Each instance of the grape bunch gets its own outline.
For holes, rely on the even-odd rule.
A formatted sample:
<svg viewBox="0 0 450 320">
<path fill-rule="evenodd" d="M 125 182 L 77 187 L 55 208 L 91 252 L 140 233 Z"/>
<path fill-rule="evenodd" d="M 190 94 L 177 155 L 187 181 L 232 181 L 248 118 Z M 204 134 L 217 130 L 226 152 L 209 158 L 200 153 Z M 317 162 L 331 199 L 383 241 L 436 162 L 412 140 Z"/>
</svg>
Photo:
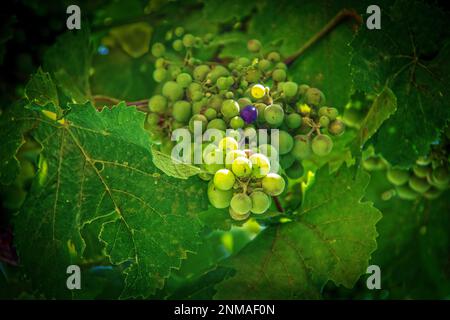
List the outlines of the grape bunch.
<svg viewBox="0 0 450 320">
<path fill-rule="evenodd" d="M 433 148 L 428 156 L 419 157 L 413 167 L 409 169 L 396 168 L 389 165 L 383 158 L 371 156 L 363 161 L 363 167 L 367 170 L 371 171 L 378 170 L 386 170 L 386 178 L 395 188 L 387 191 L 381 196 L 387 200 L 393 195 L 397 195 L 400 198 L 406 200 L 414 200 L 420 197 L 432 200 L 438 198 L 450 185 L 450 156 L 448 153 L 448 144 L 442 143 Z"/>
<path fill-rule="evenodd" d="M 149 98 L 146 125 L 153 141 L 159 143 L 160 152 L 171 154 L 175 143 L 171 138 L 175 129 L 185 128 L 193 134 L 191 151 L 196 150 L 202 154 L 202 163 L 197 164 L 202 170 L 200 178 L 210 181 L 208 194 L 211 204 L 217 207 L 230 207 L 230 215 L 237 220 L 246 218 L 250 212 L 263 213 L 270 207 L 271 197 L 282 193 L 286 182 L 278 173 L 284 174 L 291 179 L 299 179 L 303 174 L 302 160 L 315 156 L 325 157 L 332 151 L 334 138 L 343 134 L 345 127 L 339 116 L 338 109 L 325 105 L 325 96 L 319 89 L 291 81 L 288 75 L 287 65 L 283 62 L 279 53 L 274 51 L 263 54 L 262 44 L 257 40 L 250 40 L 247 45 L 251 57 L 205 61 L 195 58 L 196 50 L 205 51 L 214 46 L 214 38 L 208 34 L 201 38 L 185 32 L 183 28 L 177 28 L 168 32 L 166 43 L 158 42 L 153 44 L 151 52 L 156 59 L 153 79 L 159 83 L 160 93 Z M 221 137 L 209 142 L 195 143 L 196 136 L 205 134 L 211 128 L 223 133 Z M 266 129 L 268 133 L 267 141 L 261 141 L 257 133 L 261 129 Z M 238 144 L 238 148 L 224 149 L 221 144 L 225 144 L 224 139 L 228 139 L 227 146 Z M 237 162 L 226 163 L 228 157 Z M 216 163 L 216 159 L 223 159 L 224 163 Z M 258 172 L 264 166 L 265 174 Z"/>
</svg>

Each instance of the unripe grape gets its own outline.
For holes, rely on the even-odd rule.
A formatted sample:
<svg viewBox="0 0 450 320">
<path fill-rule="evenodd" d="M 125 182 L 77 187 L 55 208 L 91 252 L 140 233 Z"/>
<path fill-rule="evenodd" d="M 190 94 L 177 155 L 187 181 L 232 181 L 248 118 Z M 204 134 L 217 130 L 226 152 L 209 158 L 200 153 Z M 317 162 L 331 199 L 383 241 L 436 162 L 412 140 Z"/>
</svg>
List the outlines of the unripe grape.
<svg viewBox="0 0 450 320">
<path fill-rule="evenodd" d="M 250 99 L 243 97 L 244 98 L 239 98 L 237 101 L 238 104 L 241 109 L 249 105 L 252 105 L 252 101 Z"/>
<path fill-rule="evenodd" d="M 164 44 L 158 42 L 154 44 L 153 45 L 151 49 L 152 54 L 157 58 L 158 58 L 163 56 L 165 52 L 165 48 Z"/>
<path fill-rule="evenodd" d="M 216 118 L 217 116 L 217 112 L 216 110 L 212 108 L 208 108 L 205 112 L 204 114 L 205 116 L 208 120 L 212 120 Z"/>
<path fill-rule="evenodd" d="M 295 158 L 299 160 L 302 160 L 307 158 L 310 157 L 311 153 L 312 153 L 311 142 L 308 136 L 304 135 L 298 135 L 294 137 L 294 146 L 292 150 L 292 153 Z"/>
<path fill-rule="evenodd" d="M 275 65 L 275 69 L 280 69 L 287 70 L 287 65 L 283 62 L 279 62 Z"/>
<path fill-rule="evenodd" d="M 227 118 L 231 118 L 235 116 L 238 116 L 240 111 L 239 104 L 235 101 L 231 99 L 226 99 L 228 100 L 223 101 L 221 109 L 221 113 Z"/>
<path fill-rule="evenodd" d="M 244 215 L 248 213 L 251 210 L 252 206 L 252 202 L 251 198 L 247 195 L 243 193 L 238 193 L 233 196 L 230 203 L 230 206 L 234 212 L 240 215 Z"/>
<path fill-rule="evenodd" d="M 294 139 L 288 132 L 281 130 L 279 132 L 279 154 L 282 155 L 289 153 L 292 149 L 294 144 Z"/>
<path fill-rule="evenodd" d="M 275 173 L 269 173 L 269 174 L 265 176 L 262 180 L 262 185 L 264 192 L 272 196 L 277 196 L 281 194 L 284 190 L 285 186 L 285 182 L 283 178 L 279 175 Z"/>
<path fill-rule="evenodd" d="M 431 171 L 431 167 L 427 166 L 426 166 L 417 165 L 413 166 L 413 171 L 416 176 L 422 178 L 426 178 L 427 176 Z"/>
<path fill-rule="evenodd" d="M 309 86 L 305 84 L 301 84 L 300 86 L 299 84 L 298 92 L 301 96 L 305 95 L 307 91 L 310 87 Z"/>
<path fill-rule="evenodd" d="M 182 123 L 177 121 L 173 121 L 172 124 L 172 130 L 178 129 L 183 127 L 186 125 Z"/>
<path fill-rule="evenodd" d="M 336 108 L 326 107 L 321 107 L 319 110 L 319 116 L 326 116 L 331 121 L 335 120 L 337 117 L 339 113 L 337 109 Z"/>
<path fill-rule="evenodd" d="M 230 124 L 231 128 L 236 129 L 243 128 L 245 124 L 243 119 L 237 115 L 230 120 Z"/>
<path fill-rule="evenodd" d="M 233 161 L 239 157 L 246 157 L 246 153 L 242 150 L 232 150 L 228 152 L 227 151 L 225 158 L 225 166 L 226 168 L 231 170 Z"/>
<path fill-rule="evenodd" d="M 172 46 L 174 50 L 178 52 L 182 51 L 184 47 L 183 44 L 182 40 L 178 39 L 174 41 L 173 40 Z"/>
<path fill-rule="evenodd" d="M 149 110 L 156 113 L 162 113 L 166 110 L 167 106 L 167 100 L 164 96 L 160 95 L 155 95 L 151 98 L 150 98 L 148 102 Z"/>
<path fill-rule="evenodd" d="M 328 127 L 330 123 L 330 119 L 326 116 L 321 116 L 319 119 L 319 123 L 322 128 L 324 128 Z"/>
<path fill-rule="evenodd" d="M 310 88 L 306 91 L 305 95 L 305 99 L 306 103 L 316 106 L 320 106 L 324 104 L 325 102 L 325 97 L 324 95 L 319 89 L 315 88 Z"/>
<path fill-rule="evenodd" d="M 268 158 L 264 155 L 263 154 L 255 153 L 250 156 L 249 159 L 251 161 L 252 165 L 252 176 L 256 178 L 262 178 L 267 175 L 270 171 L 270 162 Z"/>
<path fill-rule="evenodd" d="M 278 157 L 278 153 L 274 147 L 272 145 L 268 144 L 263 144 L 258 147 L 259 154 L 260 153 L 264 155 L 269 158 L 276 158 Z"/>
<path fill-rule="evenodd" d="M 229 99 L 233 99 L 234 97 L 234 93 L 230 91 L 229 91 L 225 93 L 225 98 Z"/>
<path fill-rule="evenodd" d="M 434 187 L 431 187 L 430 189 L 426 191 L 423 195 L 426 199 L 433 200 L 437 198 L 442 194 L 442 190 L 440 190 Z"/>
<path fill-rule="evenodd" d="M 422 156 L 420 157 L 416 160 L 416 162 L 417 164 L 422 166 L 426 166 L 430 164 L 431 162 L 431 160 L 427 157 Z"/>
<path fill-rule="evenodd" d="M 296 159 L 295 158 L 292 154 L 293 153 L 290 153 L 280 156 L 280 166 L 286 170 L 287 169 L 293 165 Z"/>
<path fill-rule="evenodd" d="M 213 177 L 214 176 L 208 173 L 202 172 L 198 174 L 199 178 L 205 181 L 210 181 Z"/>
<path fill-rule="evenodd" d="M 193 47 L 195 42 L 195 37 L 191 34 L 185 34 L 182 41 L 184 46 L 188 48 L 191 47 Z"/>
<path fill-rule="evenodd" d="M 147 117 L 147 122 L 150 127 L 151 128 L 152 128 L 158 124 L 160 119 L 160 116 L 158 114 L 154 113 L 149 113 Z"/>
<path fill-rule="evenodd" d="M 153 78 L 156 82 L 160 83 L 164 81 L 167 77 L 168 74 L 166 69 L 160 68 L 158 68 L 154 70 L 153 74 Z"/>
<path fill-rule="evenodd" d="M 231 190 L 236 180 L 234 175 L 230 170 L 226 169 L 220 169 L 215 173 L 214 178 L 214 184 L 218 189 L 223 190 Z"/>
<path fill-rule="evenodd" d="M 176 82 L 183 88 L 187 88 L 192 82 L 192 78 L 190 74 L 186 73 L 179 73 L 176 78 Z"/>
<path fill-rule="evenodd" d="M 209 106 L 217 111 L 220 111 L 222 106 L 223 100 L 221 96 L 219 95 L 215 95 L 210 98 L 209 99 L 209 103 L 208 101 Z"/>
<path fill-rule="evenodd" d="M 244 157 L 237 157 L 232 163 L 232 170 L 234 174 L 238 177 L 249 177 L 252 172 L 252 164 L 250 160 Z"/>
<path fill-rule="evenodd" d="M 261 191 L 255 191 L 250 194 L 251 202 L 252 200 L 252 205 L 251 212 L 257 214 L 261 214 L 265 212 L 269 209 L 271 202 L 271 200 L 269 196 L 265 193 Z"/>
<path fill-rule="evenodd" d="M 438 184 L 443 185 L 448 184 L 450 180 L 450 176 L 447 168 L 443 166 L 441 166 L 436 168 L 435 168 L 432 173 L 433 180 Z"/>
<path fill-rule="evenodd" d="M 427 191 L 431 186 L 430 185 L 425 178 L 420 178 L 414 175 L 411 175 L 408 182 L 410 188 L 415 191 L 422 194 L 423 193 Z"/>
<path fill-rule="evenodd" d="M 245 76 L 245 80 L 249 82 L 250 83 L 257 83 L 261 77 L 261 71 L 257 69 L 248 69 Z"/>
<path fill-rule="evenodd" d="M 237 150 L 239 146 L 237 141 L 234 139 L 230 137 L 225 137 L 219 141 L 218 148 L 219 148 L 227 152 L 229 151 L 236 150 Z"/>
<path fill-rule="evenodd" d="M 289 168 L 285 169 L 285 172 L 288 177 L 292 179 L 297 179 L 303 176 L 304 172 L 304 169 L 300 161 L 295 161 Z"/>
<path fill-rule="evenodd" d="M 389 169 L 387 172 L 387 178 L 389 182 L 396 186 L 399 186 L 405 184 L 409 179 L 409 174 L 407 170 L 397 169 Z"/>
<path fill-rule="evenodd" d="M 207 101 L 205 99 L 201 99 L 201 100 L 193 102 L 192 107 L 192 113 L 194 114 L 198 114 L 202 112 L 206 107 L 206 105 Z"/>
<path fill-rule="evenodd" d="M 396 190 L 397 194 L 401 199 L 408 200 L 413 200 L 417 198 L 418 194 L 407 185 L 404 185 L 400 186 L 396 186 Z"/>
<path fill-rule="evenodd" d="M 217 148 L 210 151 L 209 152 L 209 148 L 205 149 L 203 157 L 205 169 L 210 173 L 213 174 L 224 167 L 224 154 L 223 150 Z"/>
<path fill-rule="evenodd" d="M 165 64 L 165 59 L 163 58 L 160 58 L 156 59 L 155 63 L 155 67 L 156 69 L 160 68 L 164 68 Z"/>
<path fill-rule="evenodd" d="M 175 28 L 174 32 L 177 37 L 181 37 L 184 33 L 184 28 L 182 27 L 179 27 Z"/>
<path fill-rule="evenodd" d="M 283 81 L 285 81 L 286 77 L 286 71 L 282 69 L 275 69 L 272 74 L 272 78 L 273 80 L 278 82 Z"/>
<path fill-rule="evenodd" d="M 173 141 L 166 139 L 164 140 L 163 140 L 160 146 L 160 151 L 165 154 L 170 155 L 171 155 L 172 150 L 175 144 Z"/>
<path fill-rule="evenodd" d="M 207 189 L 208 198 L 210 202 L 215 208 L 222 209 L 228 207 L 233 196 L 233 191 L 231 190 L 226 191 L 218 189 L 214 184 L 212 180 L 211 180 L 208 185 L 208 191 Z"/>
<path fill-rule="evenodd" d="M 255 99 L 261 99 L 265 96 L 266 92 L 266 91 L 264 86 L 260 84 L 256 84 L 251 87 L 250 92 L 251 96 Z"/>
<path fill-rule="evenodd" d="M 333 142 L 329 136 L 320 134 L 313 138 L 311 145 L 312 150 L 316 155 L 320 156 L 324 156 L 328 155 L 331 151 L 333 147 Z"/>
<path fill-rule="evenodd" d="M 261 59 L 258 64 L 258 66 L 259 70 L 264 71 L 262 72 L 269 70 L 271 66 L 271 62 L 269 60 L 265 59 Z"/>
<path fill-rule="evenodd" d="M 184 93 L 183 89 L 179 84 L 174 81 L 169 81 L 164 84 L 164 85 L 162 89 L 162 94 L 170 100 L 175 101 L 179 100 L 183 97 L 183 93 Z"/>
<path fill-rule="evenodd" d="M 227 128 L 227 126 L 224 120 L 222 119 L 217 118 L 210 121 L 207 126 L 207 129 L 215 129 L 225 131 Z"/>
<path fill-rule="evenodd" d="M 189 122 L 189 128 L 192 133 L 194 133 L 194 126 L 198 121 L 201 125 L 201 132 L 203 133 L 206 129 L 208 121 L 206 117 L 204 115 L 198 114 L 196 114 L 192 116 Z M 198 127 L 198 124 L 197 125 Z"/>
<path fill-rule="evenodd" d="M 241 67 L 245 67 L 250 65 L 250 60 L 248 58 L 244 57 L 241 57 L 237 59 L 237 64 L 241 66 Z"/>
<path fill-rule="evenodd" d="M 190 118 L 192 113 L 191 105 L 189 102 L 182 100 L 178 101 L 176 101 L 173 105 L 172 115 L 176 121 L 183 123 L 187 122 Z"/>
<path fill-rule="evenodd" d="M 207 78 L 211 80 L 212 83 L 216 83 L 217 79 L 220 77 L 225 76 L 229 76 L 230 73 L 229 72 L 224 66 L 220 65 L 216 65 L 207 76 Z"/>
<path fill-rule="evenodd" d="M 198 81 L 203 81 L 206 77 L 207 75 L 210 71 L 211 70 L 209 66 L 207 65 L 200 65 L 194 68 L 193 75 L 194 79 Z"/>
<path fill-rule="evenodd" d="M 299 128 L 302 122 L 302 118 L 301 118 L 300 114 L 296 113 L 292 113 L 286 116 L 286 125 L 291 129 L 295 129 Z"/>
<path fill-rule="evenodd" d="M 297 83 L 289 81 L 287 82 L 285 82 L 283 86 L 283 92 L 286 97 L 290 98 L 294 97 L 297 93 L 298 87 Z"/>
<path fill-rule="evenodd" d="M 277 52 L 270 52 L 267 56 L 267 58 L 269 61 L 276 62 L 280 61 L 281 58 L 279 53 Z"/>
<path fill-rule="evenodd" d="M 255 39 L 248 40 L 247 47 L 250 52 L 256 52 L 260 51 L 262 46 L 260 41 Z"/>
<path fill-rule="evenodd" d="M 232 84 L 231 85 L 227 77 L 219 77 L 217 80 L 216 84 L 219 89 L 222 90 L 228 90 Z"/>
<path fill-rule="evenodd" d="M 265 108 L 264 113 L 264 117 L 266 122 L 270 124 L 272 126 L 277 127 L 282 124 L 284 117 L 284 111 L 282 107 L 278 104 L 272 104 Z"/>
<path fill-rule="evenodd" d="M 238 221 L 242 221 L 247 219 L 250 215 L 250 212 L 249 212 L 245 214 L 239 214 L 236 212 L 230 207 L 229 210 L 230 217 L 234 220 Z"/>
<path fill-rule="evenodd" d="M 345 130 L 345 126 L 343 122 L 339 120 L 335 120 L 331 122 L 330 123 L 328 127 L 328 132 L 333 135 L 335 136 L 339 136 L 343 134 Z"/>
</svg>

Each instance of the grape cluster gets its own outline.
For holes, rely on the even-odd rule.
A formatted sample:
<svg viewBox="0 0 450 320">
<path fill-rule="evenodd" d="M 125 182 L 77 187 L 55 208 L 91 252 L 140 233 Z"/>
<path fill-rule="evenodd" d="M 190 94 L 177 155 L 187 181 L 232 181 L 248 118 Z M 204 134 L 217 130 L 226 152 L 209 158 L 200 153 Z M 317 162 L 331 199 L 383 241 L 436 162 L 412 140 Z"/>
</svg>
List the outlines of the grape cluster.
<svg viewBox="0 0 450 320">
<path fill-rule="evenodd" d="M 270 205 L 270 197 L 283 192 L 285 181 L 276 173 L 281 170 L 292 179 L 300 178 L 304 173 L 301 161 L 312 156 L 327 156 L 333 148 L 333 136 L 340 136 L 346 128 L 339 118 L 338 110 L 325 105 L 325 95 L 318 89 L 289 80 L 286 65 L 277 51 L 262 54 L 262 44 L 257 40 L 250 40 L 247 45 L 252 58 L 242 57 L 226 61 L 204 61 L 194 58 L 194 50 L 208 48 L 213 40 L 211 36 L 197 37 L 184 31 L 181 27 L 168 32 L 166 39 L 172 44 L 155 43 L 151 50 L 156 59 L 153 79 L 160 84 L 160 94 L 152 96 L 148 104 L 149 109 L 146 126 L 153 140 L 159 142 L 161 151 L 170 154 L 175 142 L 171 140 L 171 133 L 178 128 L 187 128 L 195 135 L 195 124 L 200 122 L 201 134 L 210 129 L 220 130 L 232 145 L 242 138 L 246 139 L 241 149 L 223 149 L 220 145 L 224 140 L 192 146 L 192 150 L 200 150 L 204 163 L 199 166 L 204 170 L 200 175 L 201 179 L 210 180 L 208 193 L 210 201 L 216 207 L 230 206 L 230 215 L 236 219 L 245 218 L 250 212 L 263 213 Z M 256 145 L 250 143 L 249 137 L 256 136 L 257 129 L 278 129 L 278 148 L 272 148 L 274 137 L 270 134 L 267 142 L 256 141 Z M 232 157 L 239 155 L 228 167 L 213 161 L 222 158 Z M 263 174 L 255 171 L 259 165 L 267 165 L 270 171 Z M 279 157 L 279 161 L 272 161 L 274 152 Z"/>
</svg>

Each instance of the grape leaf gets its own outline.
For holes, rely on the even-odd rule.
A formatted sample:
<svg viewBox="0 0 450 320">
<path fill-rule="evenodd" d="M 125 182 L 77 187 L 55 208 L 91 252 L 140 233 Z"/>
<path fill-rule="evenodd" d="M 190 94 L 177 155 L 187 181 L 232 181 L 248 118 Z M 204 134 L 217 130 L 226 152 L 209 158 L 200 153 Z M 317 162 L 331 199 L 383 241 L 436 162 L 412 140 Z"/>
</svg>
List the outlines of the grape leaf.
<svg viewBox="0 0 450 320">
<path fill-rule="evenodd" d="M 319 298 L 321 288 L 329 280 L 346 287 L 352 287 L 361 274 L 365 272 L 371 253 L 376 249 L 376 233 L 375 225 L 381 217 L 380 212 L 367 202 L 360 202 L 370 177 L 359 170 L 354 180 L 354 171 L 343 166 L 335 175 L 330 175 L 327 168 L 320 169 L 316 174 L 314 184 L 306 191 L 304 201 L 295 220 L 273 227 L 266 228 L 246 247 L 226 264 L 236 270 L 235 275 L 216 286 L 218 292 L 215 297 L 221 299 L 278 299 Z"/>
<path fill-rule="evenodd" d="M 383 13 L 382 30 L 370 30 L 362 28 L 352 43 L 353 51 L 351 65 L 355 86 L 369 93 L 378 92 L 386 85 L 393 91 L 397 98 L 397 112 L 386 121 L 373 138 L 375 150 L 380 153 L 392 164 L 407 167 L 413 164 L 417 157 L 428 153 L 431 143 L 438 138 L 440 129 L 442 129 L 450 117 L 450 90 L 448 84 L 450 80 L 450 64 L 448 60 L 450 53 L 449 31 L 446 26 L 449 16 L 435 7 L 418 1 L 397 1 L 390 11 Z M 406 6 L 409 14 L 401 14 Z"/>
<path fill-rule="evenodd" d="M 170 269 L 178 267 L 188 251 L 194 251 L 199 241 L 200 223 L 194 213 L 204 210 L 207 203 L 205 184 L 190 180 L 180 181 L 161 174 L 152 162 L 148 135 L 143 128 L 144 114 L 122 104 L 99 112 L 89 103 L 83 105 L 70 105 L 72 110 L 65 118 L 64 124 L 49 120 L 39 112 L 29 111 L 28 115 L 11 119 L 9 125 L 13 127 L 30 120 L 41 123 L 31 134 L 43 147 L 41 155 L 46 169 L 41 171 L 33 182 L 32 188 L 15 221 L 15 228 L 18 252 L 22 263 L 36 285 L 44 291 L 48 297 L 68 298 L 77 292 L 66 289 L 67 265 L 80 263 L 85 244 L 80 232 L 81 227 L 98 219 L 108 219 L 102 224 L 100 236 L 105 245 L 105 252 L 113 264 L 127 263 L 125 287 L 122 297 L 147 296 L 153 293 L 170 273 Z"/>
<path fill-rule="evenodd" d="M 228 1 L 204 1 L 204 5 L 203 14 L 204 18 L 213 23 L 223 23 L 227 22 L 231 20 L 240 20 L 244 17 L 250 14 L 253 9 L 257 3 L 250 1 L 230 0 Z"/>
<path fill-rule="evenodd" d="M 159 151 L 153 146 L 151 150 L 152 154 L 153 162 L 155 166 L 169 176 L 181 179 L 187 179 L 192 176 L 199 174 L 202 170 L 197 166 L 182 162 L 176 159 L 174 159 L 169 155 L 166 154 Z"/>
<path fill-rule="evenodd" d="M 59 106 L 59 101 L 57 89 L 49 73 L 44 72 L 40 67 L 36 73 L 37 74 L 32 75 L 25 89 L 25 94 L 26 98 L 31 102 L 29 103 L 34 103 L 40 106 L 44 106 L 50 103 L 55 106 Z"/>
</svg>

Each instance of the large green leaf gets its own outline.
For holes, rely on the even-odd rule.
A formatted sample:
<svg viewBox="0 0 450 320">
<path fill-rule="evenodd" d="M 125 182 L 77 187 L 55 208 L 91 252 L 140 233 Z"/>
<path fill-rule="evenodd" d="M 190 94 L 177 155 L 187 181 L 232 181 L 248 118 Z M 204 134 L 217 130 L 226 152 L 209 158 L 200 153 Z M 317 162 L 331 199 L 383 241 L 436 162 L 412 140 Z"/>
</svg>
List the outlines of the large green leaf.
<svg viewBox="0 0 450 320">
<path fill-rule="evenodd" d="M 449 16 L 436 8 L 418 1 L 398 1 L 391 9 L 383 11 L 382 30 L 370 30 L 362 28 L 352 44 L 354 51 L 352 60 L 353 80 L 356 87 L 368 92 L 378 92 L 386 85 L 393 91 L 397 98 L 397 112 L 384 123 L 373 139 L 376 151 L 382 154 L 392 164 L 406 167 L 412 165 L 417 157 L 427 154 L 431 143 L 438 138 L 439 133 L 450 117 L 450 90 L 448 84 L 450 80 L 450 63 L 448 59 L 450 52 L 449 31 L 446 26 Z M 403 13 L 404 7 L 408 7 L 408 14 Z"/>
<path fill-rule="evenodd" d="M 123 297 L 148 296 L 161 286 L 172 268 L 180 267 L 180 259 L 185 258 L 187 251 L 194 251 L 199 241 L 200 224 L 195 213 L 203 210 L 207 202 L 204 184 L 193 181 L 180 181 L 163 175 L 152 163 L 148 134 L 143 130 L 144 115 L 135 109 L 121 104 L 111 109 L 104 108 L 100 113 L 89 103 L 84 105 L 72 105 L 72 112 L 66 116 L 64 124 L 50 120 L 39 113 L 31 111 L 28 115 L 11 119 L 9 126 L 14 127 L 30 119 L 41 124 L 31 134 L 42 146 L 41 169 L 23 206 L 15 221 L 17 246 L 21 261 L 36 285 L 42 289 L 48 297 L 70 297 L 73 292 L 66 289 L 66 269 L 68 265 L 80 262 L 85 245 L 80 233 L 81 227 L 100 218 L 108 220 L 101 226 L 100 238 L 104 242 L 106 253 L 114 264 L 127 263 L 125 286 Z"/>
<path fill-rule="evenodd" d="M 221 299 L 235 298 L 240 299 L 276 299 L 319 298 L 322 286 L 329 280 L 346 287 L 352 287 L 361 274 L 365 272 L 371 253 L 376 249 L 376 233 L 375 225 L 381 217 L 380 212 L 367 202 L 360 202 L 370 177 L 365 173 L 359 171 L 355 177 L 353 170 L 343 167 L 334 175 L 330 175 L 327 168 L 323 168 L 317 172 L 314 183 L 306 192 L 301 208 L 293 221 L 265 229 L 246 247 L 236 256 L 229 261 L 229 265 L 237 271 L 235 275 L 216 286 L 218 292 L 215 297 Z"/>
</svg>

